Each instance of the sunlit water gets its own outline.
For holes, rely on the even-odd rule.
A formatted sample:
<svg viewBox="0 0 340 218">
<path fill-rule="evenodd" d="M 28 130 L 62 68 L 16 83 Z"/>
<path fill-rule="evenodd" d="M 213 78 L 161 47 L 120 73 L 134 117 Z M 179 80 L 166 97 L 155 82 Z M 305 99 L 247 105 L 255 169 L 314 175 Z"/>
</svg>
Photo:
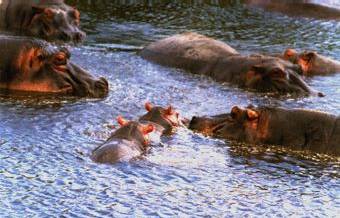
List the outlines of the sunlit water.
<svg viewBox="0 0 340 218">
<path fill-rule="evenodd" d="M 129 5 L 116 2 L 89 6 L 85 4 L 79 7 L 83 13 L 84 27 L 89 34 L 87 42 L 81 46 L 72 48 L 72 59 L 97 75 L 105 76 L 110 81 L 110 95 L 104 100 L 24 98 L 17 99 L 2 97 L 0 105 L 0 217 L 48 217 L 52 216 L 86 217 L 120 216 L 151 217 L 165 216 L 174 217 L 196 216 L 219 217 L 228 216 L 243 217 L 247 215 L 277 217 L 297 216 L 302 217 L 335 217 L 340 215 L 340 165 L 338 159 L 312 154 L 306 154 L 270 147 L 256 147 L 248 145 L 240 145 L 204 137 L 183 128 L 170 137 L 163 137 L 160 144 L 154 144 L 149 153 L 137 161 L 112 165 L 99 165 L 89 160 L 89 153 L 106 139 L 112 130 L 109 126 L 116 123 L 114 118 L 120 115 L 130 119 L 136 119 L 145 112 L 143 106 L 147 100 L 160 105 L 174 105 L 184 116 L 189 118 L 194 115 L 209 115 L 228 112 L 233 105 L 260 105 L 267 104 L 280 106 L 318 109 L 340 115 L 340 75 L 312 78 L 307 81 L 314 88 L 327 94 L 324 98 L 315 97 L 294 99 L 288 96 L 282 99 L 277 99 L 244 91 L 228 85 L 222 85 L 204 77 L 194 76 L 179 70 L 162 67 L 148 62 L 140 58 L 135 51 L 149 42 L 168 35 L 188 30 L 199 32 L 225 41 L 243 53 L 263 52 L 268 53 L 280 52 L 288 46 L 304 49 L 314 49 L 325 55 L 340 59 L 340 23 L 300 18 L 291 18 L 280 14 L 266 13 L 256 9 L 249 9 L 237 4 L 216 6 L 200 4 L 190 7 L 186 4 L 153 3 L 148 6 L 135 4 Z"/>
</svg>

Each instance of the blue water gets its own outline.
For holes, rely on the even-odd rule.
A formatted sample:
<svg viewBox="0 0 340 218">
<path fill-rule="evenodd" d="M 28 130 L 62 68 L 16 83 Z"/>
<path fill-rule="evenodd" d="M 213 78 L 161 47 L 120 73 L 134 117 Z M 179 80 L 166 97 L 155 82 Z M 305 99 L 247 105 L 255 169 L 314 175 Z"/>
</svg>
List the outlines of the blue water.
<svg viewBox="0 0 340 218">
<path fill-rule="evenodd" d="M 103 217 L 107 216 L 122 217 L 187 217 L 191 216 L 224 217 L 266 216 L 271 217 L 337 217 L 340 213 L 340 164 L 339 159 L 316 154 L 308 154 L 267 146 L 242 145 L 204 137 L 183 128 L 170 137 L 163 137 L 160 144 L 154 144 L 149 153 L 137 161 L 112 165 L 101 165 L 92 162 L 89 157 L 90 151 L 106 140 L 112 130 L 109 126 L 116 123 L 114 118 L 121 115 L 129 119 L 136 119 L 145 112 L 143 106 L 146 101 L 165 106 L 171 104 L 186 117 L 197 115 L 209 115 L 228 112 L 233 105 L 263 104 L 314 109 L 325 111 L 340 115 L 340 75 L 312 78 L 307 81 L 312 87 L 327 94 L 324 98 L 315 97 L 295 99 L 287 96 L 281 99 L 274 99 L 266 95 L 250 93 L 228 85 L 222 85 L 205 77 L 195 76 L 180 70 L 162 67 L 141 59 L 135 51 L 150 42 L 169 35 L 189 30 L 205 34 L 224 41 L 243 53 L 263 52 L 268 53 L 281 52 L 288 47 L 300 49 L 313 49 L 325 55 L 340 59 L 340 22 L 288 17 L 277 13 L 266 13 L 258 9 L 249 9 L 240 4 L 222 5 L 171 3 L 154 1 L 148 5 L 99 1 L 90 6 L 86 2 L 79 5 L 82 12 L 83 27 L 88 33 L 88 38 L 84 45 L 72 47 L 72 59 L 95 74 L 106 77 L 110 84 L 110 95 L 103 100 L 28 98 L 0 97 L 0 217 Z"/>
</svg>

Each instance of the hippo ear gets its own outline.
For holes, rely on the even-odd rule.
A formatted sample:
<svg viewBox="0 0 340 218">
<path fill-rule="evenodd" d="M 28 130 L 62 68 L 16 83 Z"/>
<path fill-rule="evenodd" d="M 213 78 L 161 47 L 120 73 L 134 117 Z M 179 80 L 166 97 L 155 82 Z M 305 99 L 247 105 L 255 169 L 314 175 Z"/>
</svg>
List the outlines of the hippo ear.
<svg viewBox="0 0 340 218">
<path fill-rule="evenodd" d="M 318 54 L 314 51 L 308 51 L 304 52 L 301 56 L 302 59 L 309 61 L 317 55 Z"/>
<path fill-rule="evenodd" d="M 42 14 L 42 13 L 46 15 L 49 18 L 53 18 L 54 14 L 53 10 L 50 8 L 42 6 L 34 5 L 33 4 L 32 9 L 33 13 L 36 14 Z"/>
<path fill-rule="evenodd" d="M 247 109 L 246 112 L 247 112 L 247 116 L 248 120 L 252 121 L 253 120 L 257 119 L 259 116 L 258 112 L 255 111 L 250 109 Z"/>
<path fill-rule="evenodd" d="M 151 124 L 147 124 L 149 125 L 143 126 L 142 131 L 144 135 L 146 135 L 154 131 L 154 126 Z"/>
<path fill-rule="evenodd" d="M 296 55 L 297 53 L 298 52 L 294 49 L 289 48 L 285 50 L 284 54 L 284 58 L 287 59 L 288 59 Z"/>
<path fill-rule="evenodd" d="M 145 108 L 149 113 L 151 111 L 153 107 L 151 103 L 150 102 L 146 102 L 148 103 L 145 103 Z"/>
<path fill-rule="evenodd" d="M 123 116 L 119 116 L 117 117 L 117 121 L 121 127 L 122 126 L 123 126 L 127 124 L 129 122 L 122 117 Z"/>
<path fill-rule="evenodd" d="M 172 106 L 170 106 L 165 110 L 165 114 L 170 115 L 174 114 L 174 110 Z"/>
<path fill-rule="evenodd" d="M 234 106 L 231 111 L 231 113 L 230 113 L 232 118 L 235 119 L 239 117 L 242 112 L 242 109 L 237 106 Z"/>
</svg>

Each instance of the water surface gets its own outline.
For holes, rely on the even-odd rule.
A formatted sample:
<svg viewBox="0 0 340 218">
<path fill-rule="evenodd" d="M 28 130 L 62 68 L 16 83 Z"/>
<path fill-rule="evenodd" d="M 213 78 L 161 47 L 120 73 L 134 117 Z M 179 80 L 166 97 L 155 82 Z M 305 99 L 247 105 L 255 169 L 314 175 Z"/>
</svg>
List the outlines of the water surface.
<svg viewBox="0 0 340 218">
<path fill-rule="evenodd" d="M 248 8 L 234 1 L 219 4 L 195 3 L 188 1 L 95 1 L 90 5 L 84 2 L 78 6 L 82 12 L 83 26 L 89 36 L 84 45 L 72 47 L 72 60 L 98 75 L 104 76 L 110 81 L 110 95 L 102 100 L 71 99 L 21 98 L 1 97 L 0 102 L 0 217 L 58 216 L 75 217 L 131 216 L 140 217 L 175 217 L 196 216 L 219 217 L 227 216 L 243 217 L 248 215 L 257 216 L 337 217 L 340 212 L 340 185 L 339 160 L 326 156 L 288 151 L 268 146 L 257 147 L 207 138 L 184 129 L 154 145 L 148 154 L 135 162 L 112 165 L 101 165 L 93 163 L 89 158 L 89 153 L 107 138 L 111 131 L 109 125 L 116 124 L 115 119 L 119 114 L 132 120 L 145 113 L 143 106 L 146 101 L 165 106 L 172 104 L 186 117 L 197 115 L 209 115 L 228 112 L 233 105 L 269 105 L 315 109 L 340 115 L 340 75 L 309 78 L 308 83 L 314 88 L 325 93 L 327 97 L 294 98 L 287 96 L 281 99 L 274 99 L 267 95 L 251 93 L 228 85 L 222 85 L 204 77 L 191 75 L 180 70 L 162 67 L 148 62 L 136 55 L 136 51 L 150 42 L 172 34 L 188 31 L 195 31 L 224 41 L 243 53 L 263 52 L 268 53 L 282 52 L 286 48 L 313 49 L 325 55 L 340 59 L 340 22 L 288 17 L 281 14 L 264 12 L 260 9 Z"/>
</svg>

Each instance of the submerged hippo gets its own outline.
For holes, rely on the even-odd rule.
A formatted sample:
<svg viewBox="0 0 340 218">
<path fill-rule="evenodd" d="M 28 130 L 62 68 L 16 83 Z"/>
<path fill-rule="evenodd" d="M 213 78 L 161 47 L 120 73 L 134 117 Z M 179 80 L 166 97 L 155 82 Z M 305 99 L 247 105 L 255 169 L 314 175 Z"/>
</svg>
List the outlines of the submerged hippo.
<svg viewBox="0 0 340 218">
<path fill-rule="evenodd" d="M 247 5 L 253 7 L 259 7 L 269 11 L 277 12 L 289 15 L 289 16 L 314 18 L 330 20 L 331 19 L 340 20 L 340 2 L 335 0 L 243 0 Z"/>
<path fill-rule="evenodd" d="M 270 144 L 286 146 L 300 150 L 308 150 L 316 152 L 336 155 L 340 155 L 340 117 L 321 112 L 299 109 L 291 109 L 264 107 L 255 108 L 251 106 L 245 109 L 235 106 L 230 113 L 209 117 L 193 117 L 190 123 L 189 128 L 198 132 L 215 137 L 255 144 Z"/>
<path fill-rule="evenodd" d="M 93 150 L 91 157 L 93 161 L 101 163 L 115 163 L 121 161 L 128 161 L 141 155 L 146 152 L 149 144 L 148 135 L 150 133 L 154 130 L 154 126 L 152 124 L 144 125 L 138 122 L 124 120 L 122 117 L 118 117 L 118 123 L 122 126 L 116 130 L 104 144 L 100 146 Z"/>
<path fill-rule="evenodd" d="M 108 82 L 103 78 L 95 79 L 86 71 L 70 61 L 70 52 L 65 48 L 53 47 L 44 41 L 40 40 L 18 37 L 0 36 L 0 53 L 3 54 L 0 59 L 0 92 L 4 94 L 12 94 L 15 92 L 27 92 L 62 95 L 67 95 L 83 97 L 93 97 L 97 98 L 106 96 L 108 92 Z"/>
<path fill-rule="evenodd" d="M 0 0 L 0 27 L 23 34 L 36 37 L 41 37 L 48 40 L 55 40 L 81 42 L 85 36 L 84 32 L 80 30 L 79 26 L 80 22 L 80 14 L 78 10 L 65 4 L 63 0 Z"/>
<path fill-rule="evenodd" d="M 165 108 L 157 106 L 154 106 L 149 102 L 145 104 L 145 108 L 148 112 L 140 118 L 139 121 L 153 124 L 156 128 L 156 130 L 160 132 L 161 136 L 163 134 L 169 134 L 173 132 L 176 128 L 182 125 L 183 125 L 178 112 L 174 110 L 172 106 Z"/>
<path fill-rule="evenodd" d="M 272 92 L 286 94 L 286 93 L 303 94 L 318 94 L 305 83 L 299 74 L 301 74 L 301 67 L 279 58 L 260 55 L 255 55 L 245 56 L 238 54 L 235 50 L 224 43 L 195 33 L 186 33 L 177 35 L 152 43 L 144 48 L 139 54 L 146 59 L 162 65 L 184 69 L 196 74 L 201 74 L 209 76 L 220 82 L 227 82 L 235 84 L 242 88 L 245 88 L 262 92 Z"/>
<path fill-rule="evenodd" d="M 296 50 L 292 49 L 287 49 L 284 53 L 283 58 L 293 63 L 298 64 L 301 66 L 303 74 L 308 76 L 311 75 L 323 75 L 336 73 L 340 73 L 340 61 L 334 60 L 330 58 L 321 55 L 314 51 L 305 51 L 299 54 Z"/>
</svg>

